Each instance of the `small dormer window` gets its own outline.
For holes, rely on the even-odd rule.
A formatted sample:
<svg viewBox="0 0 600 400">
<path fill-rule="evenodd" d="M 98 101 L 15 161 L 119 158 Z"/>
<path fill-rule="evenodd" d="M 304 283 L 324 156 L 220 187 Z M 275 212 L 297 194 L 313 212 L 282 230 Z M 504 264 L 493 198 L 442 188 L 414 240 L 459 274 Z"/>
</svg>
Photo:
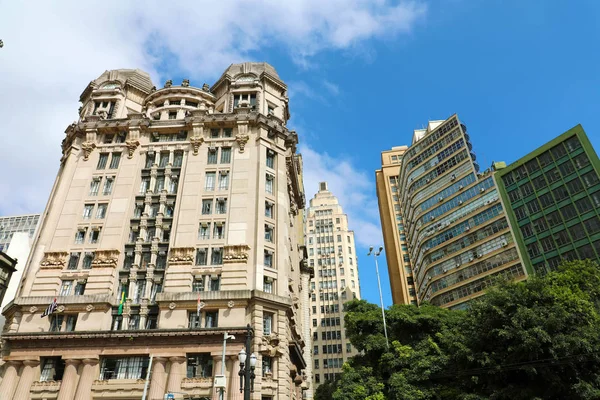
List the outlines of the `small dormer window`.
<svg viewBox="0 0 600 400">
<path fill-rule="evenodd" d="M 110 83 L 106 83 L 100 87 L 105 90 L 118 88 L 120 86 L 117 83 L 113 82 L 108 82 Z"/>
<path fill-rule="evenodd" d="M 256 94 L 254 93 L 240 93 L 234 95 L 234 108 L 237 108 L 242 102 L 246 102 L 252 109 L 256 109 Z"/>
</svg>

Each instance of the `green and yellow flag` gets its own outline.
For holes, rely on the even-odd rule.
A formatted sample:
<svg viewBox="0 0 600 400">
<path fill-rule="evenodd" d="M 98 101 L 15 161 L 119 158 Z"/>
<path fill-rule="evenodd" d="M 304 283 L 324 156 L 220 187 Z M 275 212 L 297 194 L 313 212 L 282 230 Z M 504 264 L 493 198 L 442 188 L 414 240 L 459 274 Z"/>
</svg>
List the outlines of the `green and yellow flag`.
<svg viewBox="0 0 600 400">
<path fill-rule="evenodd" d="M 125 291 L 123 289 L 122 293 L 121 300 L 119 304 L 118 311 L 118 315 L 122 315 L 123 311 L 123 309 L 126 297 Z"/>
</svg>

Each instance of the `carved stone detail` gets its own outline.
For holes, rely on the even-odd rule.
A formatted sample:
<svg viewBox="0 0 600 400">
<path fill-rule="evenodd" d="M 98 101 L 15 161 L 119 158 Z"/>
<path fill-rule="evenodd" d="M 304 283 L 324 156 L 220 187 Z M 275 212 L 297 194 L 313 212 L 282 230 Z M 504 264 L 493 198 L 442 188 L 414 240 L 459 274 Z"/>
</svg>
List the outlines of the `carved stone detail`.
<svg viewBox="0 0 600 400">
<path fill-rule="evenodd" d="M 235 136 L 240 149 L 240 153 L 242 153 L 244 152 L 246 143 L 249 141 L 249 135 L 240 133 Z"/>
<path fill-rule="evenodd" d="M 174 310 L 176 308 L 177 304 L 174 302 L 170 302 L 172 303 L 169 303 L 168 307 L 170 310 Z"/>
<path fill-rule="evenodd" d="M 117 267 L 120 251 L 116 249 L 111 249 L 107 250 L 97 250 L 95 253 L 95 257 L 92 263 L 92 267 L 103 268 L 110 267 L 115 268 Z"/>
<path fill-rule="evenodd" d="M 40 264 L 42 268 L 47 269 L 61 269 L 66 266 L 67 258 L 70 254 L 66 252 L 45 252 L 42 260 Z"/>
<path fill-rule="evenodd" d="M 227 304 L 228 308 L 233 308 L 235 306 L 235 302 L 232 300 L 230 300 Z"/>
<path fill-rule="evenodd" d="M 282 344 L 280 340 L 274 332 L 270 335 L 263 336 L 261 341 L 259 345 L 259 352 L 264 355 L 272 357 L 278 357 L 285 354 L 285 349 Z"/>
<path fill-rule="evenodd" d="M 86 307 L 86 311 L 89 312 L 93 311 L 95 309 L 94 305 L 90 304 L 89 303 Z"/>
<path fill-rule="evenodd" d="M 240 245 L 226 245 L 224 249 L 224 253 L 223 260 L 224 264 L 237 263 L 241 263 L 245 264 L 248 262 L 249 254 L 250 247 L 244 243 Z"/>
<path fill-rule="evenodd" d="M 181 247 L 177 248 L 170 248 L 170 255 L 168 260 L 170 265 L 192 265 L 194 261 L 194 254 L 195 248 L 191 247 Z"/>
<path fill-rule="evenodd" d="M 201 136 L 194 136 L 190 138 L 190 142 L 192 146 L 193 151 L 193 155 L 197 155 L 198 154 L 199 148 L 204 141 L 204 138 Z"/>
<path fill-rule="evenodd" d="M 61 313 L 65 311 L 65 306 L 63 305 L 59 305 L 56 310 L 57 312 Z"/>
<path fill-rule="evenodd" d="M 130 159 L 132 158 L 135 151 L 140 144 L 141 143 L 137 140 L 133 139 L 129 139 L 125 142 L 128 152 L 128 158 Z"/>
<path fill-rule="evenodd" d="M 96 146 L 97 145 L 93 142 L 89 142 L 85 141 L 87 142 L 83 142 L 81 146 L 83 153 L 84 157 L 84 161 L 87 161 L 89 157 L 89 156 Z"/>
<path fill-rule="evenodd" d="M 35 306 L 31 306 L 33 307 L 30 307 L 29 311 L 32 315 L 33 314 L 39 309 Z"/>
</svg>

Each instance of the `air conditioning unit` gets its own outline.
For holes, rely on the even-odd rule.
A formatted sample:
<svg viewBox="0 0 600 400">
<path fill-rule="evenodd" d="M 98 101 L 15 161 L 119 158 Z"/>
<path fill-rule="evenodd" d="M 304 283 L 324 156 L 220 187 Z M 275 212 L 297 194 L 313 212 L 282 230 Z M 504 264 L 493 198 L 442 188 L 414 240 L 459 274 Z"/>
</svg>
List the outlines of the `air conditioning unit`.
<svg viewBox="0 0 600 400">
<path fill-rule="evenodd" d="M 445 269 L 444 267 L 442 271 L 444 272 L 442 273 L 444 273 L 448 272 L 447 271 L 446 267 Z"/>
<path fill-rule="evenodd" d="M 482 193 L 485 192 L 485 188 L 483 187 L 481 188 L 480 189 L 481 194 Z"/>
<path fill-rule="evenodd" d="M 469 258 L 469 262 L 472 262 L 474 259 L 472 256 Z"/>
<path fill-rule="evenodd" d="M 215 281 L 219 279 L 219 276 L 217 275 L 211 275 L 211 280 Z"/>
<path fill-rule="evenodd" d="M 434 220 L 435 218 L 434 214 L 433 216 L 432 214 L 430 217 L 430 220 Z"/>
<path fill-rule="evenodd" d="M 215 152 L 216 150 L 216 146 L 212 145 L 210 145 L 208 149 L 209 149 L 210 152 Z"/>
<path fill-rule="evenodd" d="M 428 276 L 428 280 L 431 280 L 432 278 L 432 276 Z"/>
<path fill-rule="evenodd" d="M 229 174 L 229 170 L 224 170 L 226 171 L 221 171 L 220 174 L 223 175 L 227 175 Z"/>
<path fill-rule="evenodd" d="M 438 199 L 439 202 L 443 201 L 444 199 L 441 195 Z"/>
<path fill-rule="evenodd" d="M 466 226 L 465 229 L 465 231 L 469 231 L 470 230 L 470 226 Z"/>
<path fill-rule="evenodd" d="M 170 176 L 172 177 L 170 178 L 174 179 L 178 179 L 178 175 L 176 174 L 174 174 Z"/>
<path fill-rule="evenodd" d="M 264 279 L 266 283 L 271 283 L 275 280 L 271 277 L 265 277 L 265 279 Z M 313 289 L 311 292 L 314 291 Z"/>
<path fill-rule="evenodd" d="M 225 202 L 225 198 L 223 197 L 219 197 L 216 199 L 218 200 L 216 201 L 221 203 Z"/>
<path fill-rule="evenodd" d="M 506 242 L 502 242 L 502 246 L 505 247 L 509 244 L 505 241 Z"/>
<path fill-rule="evenodd" d="M 430 180 L 428 177 L 426 180 L 426 183 L 429 183 L 430 181 Z"/>
<path fill-rule="evenodd" d="M 461 190 L 465 187 L 463 185 L 459 185 L 458 189 Z"/>
<path fill-rule="evenodd" d="M 460 199 L 458 202 L 459 205 L 462 205 L 463 203 L 462 199 L 461 201 Z"/>
<path fill-rule="evenodd" d="M 154 139 L 158 139 L 160 136 L 158 132 L 153 132 L 152 135 Z"/>
</svg>

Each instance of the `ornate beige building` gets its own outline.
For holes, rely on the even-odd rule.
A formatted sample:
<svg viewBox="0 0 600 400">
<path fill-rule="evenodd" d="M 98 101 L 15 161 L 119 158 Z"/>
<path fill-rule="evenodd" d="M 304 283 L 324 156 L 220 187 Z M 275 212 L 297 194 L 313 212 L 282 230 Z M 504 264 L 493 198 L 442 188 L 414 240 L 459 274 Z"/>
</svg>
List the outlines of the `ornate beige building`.
<svg viewBox="0 0 600 400">
<path fill-rule="evenodd" d="M 108 70 L 83 90 L 78 122 L 67 127 L 60 167 L 16 298 L 5 308 L 4 348 L 0 399 L 141 399 L 146 376 L 150 376 L 148 399 L 161 399 L 170 391 L 178 398 L 217 398 L 214 376 L 221 374 L 224 332 L 235 335 L 228 343 L 225 360 L 225 399 L 240 399 L 237 355 L 243 346 L 247 323 L 255 330 L 252 348 L 258 357 L 253 399 L 300 399 L 310 383 L 303 375 L 307 362 L 305 354 L 308 290 L 311 268 L 306 264 L 302 233 L 302 211 L 305 202 L 302 184 L 302 159 L 296 152 L 298 136 L 285 126 L 289 116 L 287 89 L 274 68 L 265 63 L 232 64 L 213 86 L 192 87 L 187 79 L 178 87 L 169 81 L 157 91 L 146 72 L 138 70 Z M 59 308 L 48 317 L 40 317 L 55 297 Z"/>
<path fill-rule="evenodd" d="M 311 300 L 310 304 L 312 351 L 313 365 L 307 367 L 307 375 L 312 373 L 314 388 L 325 381 L 332 380 L 340 373 L 343 362 L 356 353 L 346 335 L 344 324 L 344 303 L 354 298 L 361 299 L 358 269 L 358 259 L 355 246 L 354 232 L 349 229 L 347 217 L 337 199 L 329 190 L 326 182 L 320 182 L 318 191 L 310 201 L 310 206 L 306 209 L 305 233 L 309 264 L 316 271 L 310 285 Z"/>
</svg>

